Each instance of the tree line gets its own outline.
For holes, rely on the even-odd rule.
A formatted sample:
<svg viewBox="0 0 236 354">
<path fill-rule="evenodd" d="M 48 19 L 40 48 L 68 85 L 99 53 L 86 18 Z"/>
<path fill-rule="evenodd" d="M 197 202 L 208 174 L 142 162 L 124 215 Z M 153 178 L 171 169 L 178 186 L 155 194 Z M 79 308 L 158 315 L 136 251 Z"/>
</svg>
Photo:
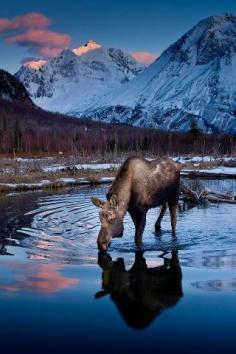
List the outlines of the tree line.
<svg viewBox="0 0 236 354">
<path fill-rule="evenodd" d="M 210 135 L 204 134 L 199 130 L 194 122 L 191 129 L 187 132 L 169 132 L 153 129 L 140 128 L 122 124 L 112 124 L 97 122 L 86 119 L 71 118 L 58 113 L 51 113 L 34 106 L 30 107 L 19 103 L 15 103 L 4 100 L 0 100 L 0 153 L 56 153 L 60 151 L 64 153 L 74 153 L 88 156 L 96 154 L 132 152 L 139 152 L 162 155 L 201 154 L 235 154 L 236 150 L 236 137 L 225 135 Z"/>
</svg>

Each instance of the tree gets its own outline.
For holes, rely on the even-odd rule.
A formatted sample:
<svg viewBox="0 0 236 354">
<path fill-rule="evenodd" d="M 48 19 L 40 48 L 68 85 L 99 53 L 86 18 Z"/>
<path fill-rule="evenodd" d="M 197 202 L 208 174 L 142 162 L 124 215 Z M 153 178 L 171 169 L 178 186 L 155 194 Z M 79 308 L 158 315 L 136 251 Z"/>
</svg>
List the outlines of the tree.
<svg viewBox="0 0 236 354">
<path fill-rule="evenodd" d="M 16 152 L 20 152 L 22 148 L 22 134 L 21 130 L 18 119 L 15 124 L 14 139 L 14 151 Z"/>
<path fill-rule="evenodd" d="M 198 140 L 202 134 L 201 130 L 198 128 L 197 123 L 194 119 L 192 119 L 191 124 L 190 132 L 189 130 L 191 136 L 194 141 Z"/>
</svg>

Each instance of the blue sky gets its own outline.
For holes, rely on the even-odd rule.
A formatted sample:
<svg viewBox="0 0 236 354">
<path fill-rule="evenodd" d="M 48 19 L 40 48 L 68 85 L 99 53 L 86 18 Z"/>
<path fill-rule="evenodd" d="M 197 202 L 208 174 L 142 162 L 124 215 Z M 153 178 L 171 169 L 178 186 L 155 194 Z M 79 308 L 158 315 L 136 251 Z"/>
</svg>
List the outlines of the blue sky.
<svg viewBox="0 0 236 354">
<path fill-rule="evenodd" d="M 115 1 L 111 0 L 34 0 L 9 0 L 0 2 L 0 20 L 6 18 L 10 20 L 16 16 L 21 16 L 25 14 L 35 12 L 40 13 L 50 19 L 51 23 L 48 28 L 51 32 L 58 32 L 69 36 L 71 39 L 70 47 L 76 47 L 84 43 L 89 39 L 93 39 L 102 44 L 108 46 L 120 47 L 129 51 L 147 51 L 158 55 L 171 44 L 200 20 L 214 14 L 220 14 L 224 12 L 231 12 L 236 14 L 236 0 L 230 0 L 119 0 Z M 40 57 L 39 53 L 32 51 L 23 40 L 21 46 L 17 43 L 13 44 L 6 43 L 6 37 L 12 35 L 12 33 L 2 33 L 0 36 L 0 48 L 1 58 L 0 67 L 8 70 L 14 73 L 19 67 L 21 60 L 27 57 Z M 21 27 L 17 31 L 23 32 Z"/>
</svg>

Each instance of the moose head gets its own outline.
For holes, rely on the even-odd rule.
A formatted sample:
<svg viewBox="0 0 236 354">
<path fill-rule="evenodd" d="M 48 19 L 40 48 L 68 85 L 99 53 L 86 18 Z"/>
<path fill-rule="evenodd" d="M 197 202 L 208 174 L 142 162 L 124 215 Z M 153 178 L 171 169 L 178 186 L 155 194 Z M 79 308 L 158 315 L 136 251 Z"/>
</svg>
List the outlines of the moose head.
<svg viewBox="0 0 236 354">
<path fill-rule="evenodd" d="M 101 221 L 101 227 L 98 236 L 97 240 L 98 250 L 105 252 L 109 246 L 111 242 L 112 238 L 122 236 L 124 227 L 123 224 L 123 217 L 120 211 L 117 197 L 114 193 L 107 201 L 102 201 L 95 197 L 92 197 L 91 200 L 93 204 L 102 209 L 99 213 L 100 223 Z"/>
</svg>

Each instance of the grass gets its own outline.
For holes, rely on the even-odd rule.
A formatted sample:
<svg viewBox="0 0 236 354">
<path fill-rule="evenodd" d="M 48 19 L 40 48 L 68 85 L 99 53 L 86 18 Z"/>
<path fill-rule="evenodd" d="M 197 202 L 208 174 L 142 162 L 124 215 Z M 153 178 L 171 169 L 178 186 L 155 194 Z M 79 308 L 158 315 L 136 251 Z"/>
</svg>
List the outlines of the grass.
<svg viewBox="0 0 236 354">
<path fill-rule="evenodd" d="M 35 171 L 23 172 L 25 171 L 11 172 L 0 172 L 0 184 L 7 183 L 36 183 L 40 182 L 44 180 L 54 181 L 60 178 L 71 178 L 71 177 L 76 179 L 81 178 L 85 178 L 89 179 L 92 183 L 96 184 L 96 183 L 100 178 L 105 176 L 107 177 L 111 177 L 115 175 L 115 171 L 107 170 L 102 170 L 98 171 L 92 170 L 86 170 L 83 169 L 75 171 L 59 171 L 53 172 Z"/>
</svg>

